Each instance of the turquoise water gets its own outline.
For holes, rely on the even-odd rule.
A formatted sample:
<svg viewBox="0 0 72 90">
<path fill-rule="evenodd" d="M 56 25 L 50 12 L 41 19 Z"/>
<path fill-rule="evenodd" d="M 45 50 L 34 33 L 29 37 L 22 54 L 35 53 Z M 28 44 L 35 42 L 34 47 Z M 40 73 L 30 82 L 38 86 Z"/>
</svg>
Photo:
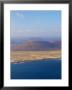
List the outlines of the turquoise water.
<svg viewBox="0 0 72 90">
<path fill-rule="evenodd" d="M 19 63 L 13 64 L 15 63 L 11 63 L 11 79 L 61 79 L 61 60 L 54 59 L 50 60 L 49 59 L 47 60 L 43 60 L 35 61 L 31 61 Z"/>
</svg>

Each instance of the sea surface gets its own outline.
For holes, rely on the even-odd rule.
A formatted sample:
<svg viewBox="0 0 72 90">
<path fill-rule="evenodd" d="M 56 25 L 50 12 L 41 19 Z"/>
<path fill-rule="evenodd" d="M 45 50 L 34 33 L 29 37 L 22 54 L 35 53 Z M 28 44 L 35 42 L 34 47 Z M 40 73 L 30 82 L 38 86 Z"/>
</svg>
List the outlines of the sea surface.
<svg viewBox="0 0 72 90">
<path fill-rule="evenodd" d="M 60 60 L 54 59 L 50 59 L 46 60 L 41 60 L 29 61 L 25 62 L 27 61 L 24 62 L 18 63 L 11 63 L 11 79 L 61 79 L 61 60 L 59 59 Z"/>
</svg>

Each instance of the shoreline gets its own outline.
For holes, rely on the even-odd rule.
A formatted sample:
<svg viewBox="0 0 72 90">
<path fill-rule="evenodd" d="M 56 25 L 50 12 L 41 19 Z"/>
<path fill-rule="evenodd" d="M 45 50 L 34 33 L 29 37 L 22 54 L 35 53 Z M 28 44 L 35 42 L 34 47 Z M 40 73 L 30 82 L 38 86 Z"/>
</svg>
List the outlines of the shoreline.
<svg viewBox="0 0 72 90">
<path fill-rule="evenodd" d="M 55 59 L 53 60 L 57 59 L 55 60 L 61 60 L 61 58 L 49 58 L 47 59 L 40 59 L 36 60 L 38 59 L 34 60 L 25 60 L 21 61 L 9 62 L 12 64 L 17 64 L 21 63 L 30 62 L 41 61 L 47 61 L 49 59 L 49 61 Z"/>
<path fill-rule="evenodd" d="M 22 62 L 27 62 L 25 61 L 29 62 L 27 61 L 33 61 L 44 60 L 51 59 L 49 60 L 61 58 L 61 50 L 53 50 L 51 51 L 33 51 L 35 52 L 31 51 L 26 51 L 28 52 L 22 51 L 18 51 L 14 52 L 16 51 L 12 52 L 11 53 L 11 57 L 10 61 L 13 63 Z"/>
</svg>

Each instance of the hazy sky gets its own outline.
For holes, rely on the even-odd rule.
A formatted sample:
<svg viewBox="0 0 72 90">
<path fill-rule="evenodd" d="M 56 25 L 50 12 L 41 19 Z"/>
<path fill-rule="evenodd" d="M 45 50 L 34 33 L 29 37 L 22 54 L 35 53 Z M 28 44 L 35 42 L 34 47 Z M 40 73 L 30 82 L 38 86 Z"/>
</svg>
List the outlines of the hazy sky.
<svg viewBox="0 0 72 90">
<path fill-rule="evenodd" d="M 39 38 L 43 37 L 41 38 L 47 38 L 45 37 L 50 38 L 60 38 L 61 36 L 61 12 L 59 11 L 22 11 L 17 10 L 15 11 L 11 11 L 10 14 L 10 19 L 11 33 L 11 38 L 16 38 L 31 37 L 41 37 Z"/>
</svg>

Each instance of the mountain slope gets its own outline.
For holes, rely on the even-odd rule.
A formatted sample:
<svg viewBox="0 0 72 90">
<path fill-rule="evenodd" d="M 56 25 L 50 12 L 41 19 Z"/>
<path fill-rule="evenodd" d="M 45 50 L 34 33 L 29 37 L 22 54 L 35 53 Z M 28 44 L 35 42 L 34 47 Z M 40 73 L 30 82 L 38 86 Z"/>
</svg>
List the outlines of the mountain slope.
<svg viewBox="0 0 72 90">
<path fill-rule="evenodd" d="M 49 42 L 51 41 L 39 41 L 27 40 L 27 41 L 20 43 L 17 44 L 13 43 L 11 45 L 11 50 L 18 51 L 41 51 L 54 50 L 61 49 L 61 42 L 59 41 Z"/>
</svg>

